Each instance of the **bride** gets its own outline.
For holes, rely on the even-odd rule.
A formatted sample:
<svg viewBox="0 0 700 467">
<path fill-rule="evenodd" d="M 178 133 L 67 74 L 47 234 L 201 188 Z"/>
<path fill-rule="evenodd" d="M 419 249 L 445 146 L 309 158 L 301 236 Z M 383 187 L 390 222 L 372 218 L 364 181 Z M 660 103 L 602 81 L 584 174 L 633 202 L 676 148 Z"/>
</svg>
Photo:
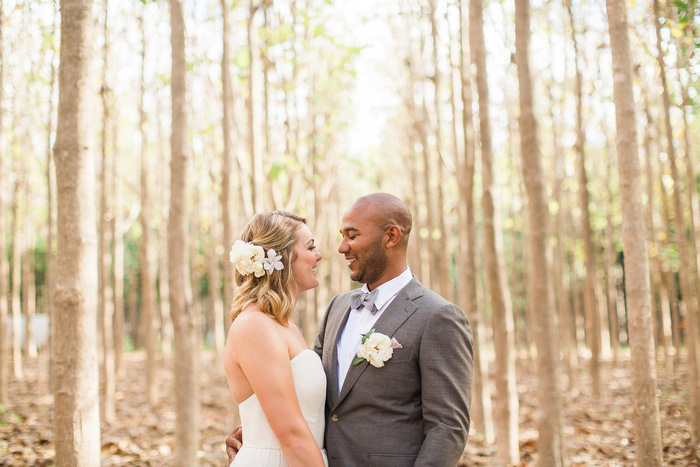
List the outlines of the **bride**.
<svg viewBox="0 0 700 467">
<path fill-rule="evenodd" d="M 231 467 L 324 466 L 328 463 L 323 446 L 326 379 L 319 356 L 309 348 L 301 333 L 290 319 L 301 293 L 318 286 L 316 266 L 323 256 L 316 249 L 312 233 L 303 217 L 292 213 L 277 211 L 254 215 L 233 247 L 230 255 L 238 288 L 231 307 L 231 323 L 225 348 L 224 365 L 229 388 L 239 407 L 245 442 L 232 463 Z"/>
</svg>

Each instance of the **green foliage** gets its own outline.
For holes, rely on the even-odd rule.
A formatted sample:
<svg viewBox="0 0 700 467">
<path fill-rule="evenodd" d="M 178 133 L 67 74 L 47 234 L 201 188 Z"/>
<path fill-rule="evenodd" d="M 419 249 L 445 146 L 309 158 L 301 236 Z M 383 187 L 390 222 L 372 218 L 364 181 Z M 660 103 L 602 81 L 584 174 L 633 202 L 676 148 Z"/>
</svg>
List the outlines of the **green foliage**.
<svg viewBox="0 0 700 467">
<path fill-rule="evenodd" d="M 286 169 L 286 165 L 283 161 L 275 160 L 271 166 L 270 170 L 268 174 L 268 180 L 278 180 L 281 174 L 285 173 Z"/>
<path fill-rule="evenodd" d="M 232 55 L 232 64 L 241 70 L 248 70 L 250 67 L 250 60 L 249 53 L 247 47 L 238 47 Z"/>
</svg>

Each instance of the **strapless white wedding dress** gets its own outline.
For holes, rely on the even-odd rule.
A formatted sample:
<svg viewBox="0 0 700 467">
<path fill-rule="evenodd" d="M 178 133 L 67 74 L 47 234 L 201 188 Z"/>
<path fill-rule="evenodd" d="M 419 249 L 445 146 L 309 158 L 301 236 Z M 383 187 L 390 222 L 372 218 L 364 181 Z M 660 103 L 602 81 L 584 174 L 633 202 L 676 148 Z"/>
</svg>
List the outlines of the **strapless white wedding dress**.
<svg viewBox="0 0 700 467">
<path fill-rule="evenodd" d="M 242 449 L 236 455 L 230 467 L 287 467 L 288 465 L 278 442 L 263 412 L 256 395 L 253 394 L 239 405 L 244 440 Z M 294 384 L 302 413 L 319 447 L 323 448 L 325 421 L 326 376 L 319 356 L 312 349 L 305 349 L 294 357 L 290 362 L 292 369 Z M 324 462 L 328 465 L 325 450 L 323 450 Z"/>
</svg>

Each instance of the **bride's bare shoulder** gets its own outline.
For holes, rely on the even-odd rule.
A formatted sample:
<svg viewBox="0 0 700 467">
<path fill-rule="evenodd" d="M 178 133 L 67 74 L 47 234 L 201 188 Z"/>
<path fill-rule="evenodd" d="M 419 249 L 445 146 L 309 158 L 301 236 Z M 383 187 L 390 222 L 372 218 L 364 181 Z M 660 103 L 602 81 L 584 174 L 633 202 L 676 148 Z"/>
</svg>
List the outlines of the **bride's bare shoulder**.
<svg viewBox="0 0 700 467">
<path fill-rule="evenodd" d="M 268 336 L 272 337 L 278 333 L 281 325 L 272 317 L 263 312 L 255 303 L 241 312 L 232 323 L 229 329 L 229 335 L 233 333 L 234 337 L 249 338 L 257 339 Z"/>
</svg>

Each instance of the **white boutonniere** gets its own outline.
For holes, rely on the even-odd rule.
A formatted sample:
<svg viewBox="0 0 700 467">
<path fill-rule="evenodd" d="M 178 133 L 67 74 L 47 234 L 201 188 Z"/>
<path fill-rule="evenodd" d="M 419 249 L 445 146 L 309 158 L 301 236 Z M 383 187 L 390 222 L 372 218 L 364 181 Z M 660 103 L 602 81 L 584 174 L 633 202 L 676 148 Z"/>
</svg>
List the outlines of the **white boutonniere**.
<svg viewBox="0 0 700 467">
<path fill-rule="evenodd" d="M 366 360 L 372 365 L 378 368 L 383 367 L 385 363 L 392 357 L 394 349 L 402 348 L 402 346 L 395 338 L 391 338 L 381 333 L 376 333 L 374 328 L 362 336 L 362 343 L 358 347 L 356 357 L 351 364 L 356 365 Z"/>
</svg>

